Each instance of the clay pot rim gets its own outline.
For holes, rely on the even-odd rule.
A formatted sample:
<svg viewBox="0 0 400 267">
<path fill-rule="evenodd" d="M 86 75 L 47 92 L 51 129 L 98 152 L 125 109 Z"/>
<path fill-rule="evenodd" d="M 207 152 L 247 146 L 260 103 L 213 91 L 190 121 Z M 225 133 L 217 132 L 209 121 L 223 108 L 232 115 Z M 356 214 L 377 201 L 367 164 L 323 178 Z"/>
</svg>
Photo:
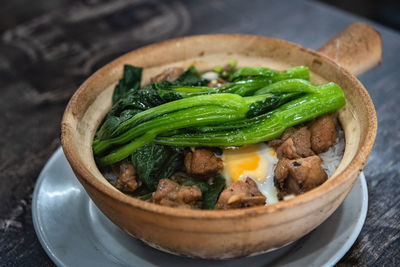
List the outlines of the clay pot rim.
<svg viewBox="0 0 400 267">
<path fill-rule="evenodd" d="M 104 197 L 118 202 L 123 205 L 130 206 L 149 212 L 172 217 L 189 218 L 200 218 L 210 220 L 216 220 L 256 216 L 267 214 L 302 204 L 311 201 L 316 198 L 333 190 L 342 183 L 351 177 L 354 172 L 360 173 L 366 162 L 369 154 L 373 146 L 377 131 L 377 119 L 375 109 L 372 100 L 367 91 L 361 83 L 354 75 L 326 56 L 313 50 L 304 47 L 295 43 L 273 38 L 260 36 L 240 34 L 211 34 L 207 35 L 198 35 L 173 39 L 143 47 L 127 53 L 104 66 L 89 77 L 78 89 L 74 94 L 68 104 L 62 120 L 61 131 L 61 140 L 63 149 L 67 159 L 74 171 L 79 177 L 80 182 L 89 185 Z M 74 145 L 73 136 L 68 117 L 75 113 L 80 99 L 92 82 L 103 77 L 116 66 L 122 64 L 125 58 L 137 54 L 145 54 L 155 49 L 175 43 L 209 37 L 226 39 L 227 38 L 256 39 L 263 42 L 275 42 L 292 50 L 300 50 L 309 54 L 317 58 L 322 62 L 329 65 L 339 70 L 344 79 L 349 80 L 354 86 L 353 90 L 357 90 L 367 110 L 368 128 L 364 143 L 360 143 L 357 151 L 349 165 L 333 178 L 328 179 L 325 183 L 318 187 L 294 198 L 269 205 L 244 209 L 224 210 L 198 210 L 174 208 L 151 203 L 126 195 L 105 185 L 92 174 L 89 169 L 80 162 L 78 153 L 73 147 Z"/>
</svg>

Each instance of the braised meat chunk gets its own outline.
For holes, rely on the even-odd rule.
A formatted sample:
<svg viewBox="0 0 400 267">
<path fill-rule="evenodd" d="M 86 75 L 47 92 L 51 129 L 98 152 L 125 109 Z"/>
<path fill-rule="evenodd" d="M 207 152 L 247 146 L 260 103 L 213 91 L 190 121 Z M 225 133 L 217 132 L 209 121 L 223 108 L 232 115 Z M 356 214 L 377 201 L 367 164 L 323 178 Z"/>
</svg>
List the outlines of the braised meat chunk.
<svg viewBox="0 0 400 267">
<path fill-rule="evenodd" d="M 279 160 L 285 158 L 290 159 L 294 159 L 302 157 L 306 157 L 314 155 L 313 151 L 311 149 L 311 141 L 310 143 L 311 134 L 307 127 L 303 127 L 293 132 L 291 136 L 286 139 L 277 149 L 277 156 Z"/>
<path fill-rule="evenodd" d="M 223 162 L 220 158 L 216 157 L 214 153 L 210 150 L 202 148 L 197 148 L 191 147 L 189 151 L 186 151 L 184 162 L 185 167 L 188 174 L 205 177 L 205 176 L 214 174 L 223 169 Z"/>
<path fill-rule="evenodd" d="M 176 80 L 184 71 L 182 68 L 177 67 L 172 67 L 165 70 L 159 74 L 155 76 L 150 79 L 150 82 L 172 81 Z"/>
<path fill-rule="evenodd" d="M 166 178 L 159 181 L 157 189 L 153 196 L 153 202 L 161 205 L 173 207 L 186 208 L 195 208 L 196 203 L 202 196 L 200 189 L 196 186 L 181 186 L 176 182 Z"/>
<path fill-rule="evenodd" d="M 265 205 L 266 201 L 266 197 L 260 192 L 256 184 L 251 178 L 247 177 L 245 182 L 240 180 L 233 183 L 229 187 L 222 191 L 216 204 L 215 209 L 227 209 L 244 208 L 262 205 Z"/>
<path fill-rule="evenodd" d="M 269 141 L 268 140 L 268 145 L 276 149 L 281 145 L 298 130 L 294 127 L 290 127 L 285 130 L 279 138 Z"/>
<path fill-rule="evenodd" d="M 310 126 L 311 136 L 311 147 L 314 152 L 318 154 L 327 150 L 331 146 L 335 143 L 337 137 L 336 128 L 336 124 L 334 116 L 330 115 L 323 115 L 315 120 Z"/>
<path fill-rule="evenodd" d="M 320 157 L 315 155 L 310 157 L 297 159 L 293 160 L 284 159 L 279 161 L 275 169 L 275 183 L 280 190 L 280 198 L 288 194 L 300 194 L 310 190 L 320 185 L 327 180 L 327 175 L 321 166 L 321 161 Z"/>
<path fill-rule="evenodd" d="M 125 161 L 123 161 L 119 166 L 119 175 L 117 181 L 115 185 L 119 190 L 126 192 L 132 192 L 136 190 L 141 184 L 140 181 L 136 181 L 136 171 L 133 165 L 132 164 Z"/>
</svg>

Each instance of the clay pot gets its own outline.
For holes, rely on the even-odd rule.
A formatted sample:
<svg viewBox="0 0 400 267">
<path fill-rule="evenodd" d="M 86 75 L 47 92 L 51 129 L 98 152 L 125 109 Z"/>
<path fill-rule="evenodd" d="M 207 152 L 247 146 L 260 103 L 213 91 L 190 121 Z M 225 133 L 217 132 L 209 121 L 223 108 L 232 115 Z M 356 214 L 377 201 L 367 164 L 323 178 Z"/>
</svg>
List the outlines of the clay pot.
<svg viewBox="0 0 400 267">
<path fill-rule="evenodd" d="M 157 248 L 177 254 L 210 259 L 220 259 L 246 256 L 264 252 L 283 246 L 300 238 L 314 229 L 330 216 L 344 200 L 366 163 L 375 139 L 377 128 L 377 120 L 374 106 L 366 90 L 354 74 L 359 74 L 373 67 L 380 62 L 381 54 L 381 42 L 379 34 L 373 28 L 361 23 L 355 23 L 324 46 L 317 52 L 292 43 L 267 37 L 227 34 L 193 36 L 171 40 L 141 48 L 125 55 L 104 66 L 84 82 L 72 97 L 66 109 L 62 122 L 62 148 L 75 174 L 97 207 L 112 221 L 128 233 Z M 300 196 L 271 205 L 244 209 L 221 211 L 189 210 L 162 206 L 142 201 L 119 192 L 105 179 L 96 166 L 92 153 L 91 146 L 94 134 L 96 130 L 111 106 L 111 98 L 115 84 L 121 78 L 124 64 L 131 64 L 143 67 L 143 83 L 149 82 L 149 78 L 172 66 L 187 67 L 194 64 L 201 72 L 228 62 L 231 58 L 238 59 L 239 66 L 264 66 L 276 69 L 284 69 L 303 64 L 310 68 L 312 82 L 317 83 L 332 81 L 340 85 L 345 93 L 347 105 L 339 111 L 339 119 L 345 131 L 346 146 L 343 158 L 337 170 L 329 180 L 320 186 Z"/>
</svg>

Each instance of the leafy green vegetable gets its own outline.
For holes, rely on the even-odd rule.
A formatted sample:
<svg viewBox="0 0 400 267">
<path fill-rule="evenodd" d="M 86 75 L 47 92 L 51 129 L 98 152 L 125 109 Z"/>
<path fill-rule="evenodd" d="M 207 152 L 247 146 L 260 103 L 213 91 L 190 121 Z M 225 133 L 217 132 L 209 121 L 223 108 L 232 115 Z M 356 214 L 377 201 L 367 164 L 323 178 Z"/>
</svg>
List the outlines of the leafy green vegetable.
<svg viewBox="0 0 400 267">
<path fill-rule="evenodd" d="M 106 118 L 103 124 L 97 133 L 96 138 L 101 140 L 106 139 L 111 137 L 112 135 L 121 124 L 129 120 L 136 115 L 140 113 L 153 107 L 161 105 L 165 103 L 180 99 L 182 98 L 179 93 L 170 90 L 166 90 L 158 89 L 160 90 L 150 89 L 143 89 L 135 92 L 119 100 L 113 106 Z"/>
<path fill-rule="evenodd" d="M 194 185 L 198 187 L 202 193 L 202 209 L 213 209 L 218 199 L 219 195 L 224 188 L 226 184 L 226 180 L 222 175 L 218 174 L 213 177 L 211 184 L 197 178 L 192 177 L 184 173 L 180 173 L 174 176 L 179 184 L 186 186 L 192 186 Z"/>
<path fill-rule="evenodd" d="M 98 159 L 98 163 L 107 165 L 120 161 L 141 146 L 151 141 L 159 135 L 166 132 L 196 126 L 208 125 L 212 128 L 214 124 L 220 132 L 221 126 L 230 121 L 234 126 L 237 120 L 254 117 L 267 112 L 273 110 L 269 117 L 261 121 L 247 120 L 240 123 L 245 126 L 218 133 L 196 133 L 187 132 L 183 134 L 157 138 L 156 142 L 168 145 L 189 146 L 225 146 L 250 144 L 262 141 L 267 141 L 277 137 L 287 128 L 301 122 L 309 120 L 326 113 L 339 109 L 345 103 L 343 92 L 335 83 L 319 86 L 313 85 L 307 81 L 296 79 L 291 79 L 278 82 L 261 89 L 257 92 L 273 92 L 262 95 L 257 95 L 245 98 L 235 94 L 226 94 L 202 95 L 170 102 L 139 113 L 119 126 L 116 131 L 131 128 L 115 138 L 98 142 L 93 145 L 95 155 L 101 154 L 112 145 L 125 143 L 133 139 L 132 142 Z M 283 109 L 277 108 L 288 102 L 298 101 L 301 105 L 292 111 L 290 119 L 281 117 L 286 114 Z M 319 105 L 326 102 L 334 105 Z M 143 122 L 147 117 L 147 121 Z"/>
<path fill-rule="evenodd" d="M 236 120 L 242 118 L 255 116 L 264 113 L 285 103 L 290 100 L 302 95 L 298 93 L 290 93 L 288 94 L 267 94 L 256 97 L 249 97 L 241 98 L 238 96 L 233 96 L 239 101 L 243 101 L 243 110 L 238 110 L 236 105 L 228 109 L 229 105 L 224 105 L 227 107 L 222 107 L 205 103 L 201 101 L 211 97 L 192 98 L 196 104 L 192 107 L 176 111 L 164 116 L 160 116 L 148 121 L 141 123 L 118 136 L 110 139 L 96 141 L 93 145 L 93 150 L 95 155 L 99 155 L 108 150 L 112 145 L 123 144 L 145 133 L 150 133 L 157 135 L 161 133 L 183 128 L 213 123 L 213 124 Z M 178 101 L 175 101 L 175 109 L 179 109 Z M 215 95 L 214 100 L 222 95 Z M 222 99 L 228 99 L 225 95 Z"/>
<path fill-rule="evenodd" d="M 146 201 L 144 200 L 148 200 L 152 197 L 153 193 L 148 193 L 146 194 L 138 197 L 141 198 L 139 199 Z"/>
<path fill-rule="evenodd" d="M 174 86 L 171 84 L 155 85 L 159 88 L 172 90 L 180 93 L 183 98 L 190 97 L 201 94 L 231 93 L 237 94 L 243 96 L 248 96 L 253 95 L 255 91 L 280 81 L 288 79 L 298 79 L 309 80 L 309 71 L 307 67 L 299 66 L 280 72 L 265 68 L 243 68 L 237 71 L 235 81 L 219 87 L 213 88 L 197 86 L 198 87 L 188 86 Z M 282 88 L 282 86 L 278 86 L 276 87 Z"/>
<path fill-rule="evenodd" d="M 97 159 L 97 163 L 104 165 L 112 164 L 121 160 L 128 156 L 141 146 L 152 141 L 160 133 L 187 127 L 202 125 L 213 123 L 223 123 L 244 118 L 248 115 L 250 107 L 253 107 L 250 114 L 258 114 L 265 110 L 260 106 L 267 99 L 275 96 L 270 94 L 247 97 L 243 97 L 233 94 L 217 94 L 213 95 L 205 95 L 174 101 L 145 111 L 136 115 L 131 119 L 122 124 L 118 127 L 124 126 L 126 122 L 132 123 L 134 119 L 147 112 L 152 116 L 157 117 L 149 112 L 160 113 L 164 116 L 142 123 L 115 138 L 98 142 L 93 145 L 94 154 L 98 155 L 105 151 L 113 144 L 121 144 L 131 140 L 131 142 L 113 151 L 107 155 Z M 276 106 L 285 101 L 279 101 L 271 102 L 271 106 Z M 171 111 L 178 110 L 167 114 L 162 114 L 167 111 Z M 251 106 L 259 101 L 258 107 Z M 281 95 L 282 98 L 286 95 Z"/>
<path fill-rule="evenodd" d="M 282 71 L 277 71 L 266 68 L 250 67 L 243 68 L 229 74 L 233 82 L 217 88 L 204 87 L 205 82 L 194 67 L 189 68 L 177 80 L 152 83 L 139 90 L 141 68 L 125 66 L 126 73 L 117 86 L 114 95 L 115 102 L 105 121 L 99 130 L 93 143 L 93 150 L 98 164 L 103 165 L 112 164 L 126 158 L 133 153 L 132 160 L 140 169 L 143 165 L 137 160 L 142 157 L 155 159 L 157 153 L 165 154 L 165 146 L 147 145 L 152 142 L 170 146 L 237 146 L 270 140 L 280 135 L 286 128 L 338 109 L 345 104 L 344 95 L 340 88 L 332 83 L 320 86 L 309 83 L 309 72 L 307 67 L 301 66 Z M 156 165 L 141 168 L 143 180 L 149 188 L 154 188 L 154 180 Z M 220 70 L 233 69 L 236 64 L 233 60 L 231 65 Z M 161 155 L 157 161 L 165 161 Z"/>
<path fill-rule="evenodd" d="M 214 177 L 213 184 L 209 186 L 209 190 L 203 195 L 202 199 L 203 203 L 202 205 L 202 209 L 214 209 L 216 203 L 218 199 L 219 195 L 224 188 L 226 183 L 225 179 L 222 175 L 218 174 Z"/>
<path fill-rule="evenodd" d="M 156 135 L 163 132 L 187 127 L 191 126 L 202 125 L 219 121 L 223 122 L 244 116 L 244 114 L 227 108 L 215 106 L 201 106 L 177 111 L 167 116 L 161 116 L 140 124 L 130 129 L 117 137 L 104 140 L 98 140 L 93 145 L 93 151 L 96 156 L 102 154 L 110 148 L 112 145 L 123 144 L 132 140 L 135 138 L 144 134 L 149 134 Z"/>
<path fill-rule="evenodd" d="M 189 98 L 180 99 L 160 105 L 154 107 L 146 110 L 137 114 L 131 118 L 125 121 L 114 130 L 112 137 L 116 136 L 123 133 L 133 127 L 139 124 L 157 117 L 170 113 L 192 107 L 199 106 L 203 106 L 210 105 L 224 107 L 240 111 L 248 108 L 242 97 L 238 95 L 232 94 L 220 94 L 216 95 L 201 95 Z M 174 91 L 168 91 L 172 93 Z"/>
<path fill-rule="evenodd" d="M 100 139 L 109 137 L 112 133 L 123 121 L 127 120 L 126 116 L 122 117 L 110 115 L 107 115 L 107 116 L 101 127 L 99 129 L 96 134 L 96 138 L 93 143 L 94 144 L 98 143 L 100 140 Z"/>
<path fill-rule="evenodd" d="M 93 142 L 93 152 L 98 165 L 109 165 L 130 157 L 138 177 L 144 184 L 130 195 L 145 200 L 150 199 L 157 186 L 160 179 L 173 177 L 180 184 L 186 186 L 196 186 L 202 191 L 202 209 L 213 209 L 221 192 L 225 186 L 225 178 L 219 174 L 210 178 L 208 182 L 186 174 L 176 175 L 183 166 L 183 149 L 188 146 L 210 146 L 215 147 L 238 146 L 266 141 L 276 138 L 287 128 L 336 110 L 345 105 L 344 93 L 336 84 L 314 85 L 309 82 L 309 71 L 307 67 L 301 66 L 282 71 L 258 67 L 247 67 L 235 70 L 238 61 L 232 60 L 224 67 L 217 68 L 219 76 L 229 81 L 226 85 L 215 88 L 206 87 L 208 80 L 202 79 L 196 68 L 190 67 L 177 80 L 151 83 L 140 89 L 142 69 L 128 65 L 124 66 L 124 74 L 116 86 L 112 98 L 113 106 L 99 129 Z"/>
<path fill-rule="evenodd" d="M 101 140 L 110 138 L 119 125 L 133 117 L 135 115 L 143 111 L 156 106 L 182 98 L 181 94 L 168 89 L 172 86 L 201 86 L 206 84 L 207 80 L 202 79 L 200 75 L 194 67 L 191 67 L 187 70 L 173 82 L 166 81 L 162 82 L 152 83 L 139 91 L 141 80 L 142 68 L 135 67 L 130 65 L 124 65 L 124 76 L 115 87 L 112 99 L 113 101 L 113 106 L 102 125 L 95 136 Z"/>
<path fill-rule="evenodd" d="M 254 92 L 254 95 L 262 95 L 268 93 L 284 93 L 293 92 L 314 93 L 318 93 L 320 88 L 319 86 L 314 85 L 308 81 L 300 79 L 285 79 L 287 80 L 282 80 L 262 88 L 261 88 Z"/>
<path fill-rule="evenodd" d="M 194 66 L 191 66 L 172 83 L 172 85 L 187 86 L 202 86 L 207 84 L 209 82 L 206 80 L 201 78 L 201 76 L 198 72 Z"/>
<path fill-rule="evenodd" d="M 238 129 L 223 131 L 210 131 L 206 133 L 190 133 L 174 135 L 166 137 L 160 137 L 155 138 L 154 142 L 167 145 L 186 146 L 215 146 L 219 147 L 234 146 L 238 146 L 271 140 L 278 137 L 285 129 L 295 125 L 312 119 L 324 114 L 335 111 L 344 106 L 345 102 L 343 91 L 335 83 L 330 83 L 320 86 L 313 86 L 319 88 L 313 88 L 319 93 L 309 94 L 291 101 L 272 111 L 263 116 L 263 119 L 259 120 L 249 119 L 252 121 L 246 124 L 246 126 Z"/>
<path fill-rule="evenodd" d="M 235 130 L 248 127 L 251 125 L 258 123 L 270 117 L 272 112 L 269 112 L 252 118 L 246 118 L 234 121 L 224 122 L 226 123 L 215 124 L 205 125 L 207 126 L 190 127 L 173 131 L 162 133 L 157 136 L 164 137 L 169 137 L 182 134 L 189 133 L 198 133 L 219 132 Z"/>
<path fill-rule="evenodd" d="M 113 104 L 114 104 L 121 99 L 122 99 L 136 91 L 139 90 L 140 86 L 142 72 L 142 68 L 131 66 L 133 65 L 125 65 L 124 67 L 123 78 L 119 80 L 119 81 L 115 88 L 112 99 Z"/>
<path fill-rule="evenodd" d="M 246 115 L 246 116 L 250 118 L 253 117 L 263 114 L 276 108 L 290 101 L 291 100 L 298 98 L 303 95 L 305 94 L 301 92 L 293 92 L 291 93 L 284 93 L 272 95 L 271 97 L 266 98 L 263 100 L 252 103 L 249 107 L 249 109 Z"/>
<path fill-rule="evenodd" d="M 187 178 L 177 183 L 179 183 L 184 186 L 193 186 L 193 185 L 198 187 L 202 193 L 202 197 L 209 189 L 209 184 L 203 180 L 198 179 L 191 177 L 188 176 Z"/>
<path fill-rule="evenodd" d="M 203 87 L 208 83 L 208 80 L 201 78 L 201 76 L 198 72 L 195 67 L 191 66 L 174 81 L 172 82 L 168 81 L 154 82 L 147 85 L 142 89 L 147 90 L 169 90 L 170 88 L 181 87 L 188 87 L 192 88 L 197 87 Z"/>
<path fill-rule="evenodd" d="M 139 198 L 143 200 L 147 200 L 147 199 L 151 198 L 153 191 L 152 191 L 144 184 L 143 184 L 133 192 L 127 193 L 125 194 L 127 194 L 134 197 Z"/>
<path fill-rule="evenodd" d="M 309 71 L 308 67 L 304 66 L 297 66 L 287 70 L 281 71 L 277 71 L 269 68 L 259 67 L 245 67 L 238 70 L 232 75 L 231 80 L 234 81 L 239 80 L 246 79 L 250 77 L 266 77 L 271 79 L 271 83 L 277 81 L 296 78 L 300 79 L 309 80 Z"/>
<path fill-rule="evenodd" d="M 138 178 L 151 190 L 154 191 L 157 187 L 158 183 L 160 179 L 169 177 L 182 165 L 183 159 L 183 147 L 175 147 L 159 145 L 152 143 L 150 143 L 136 150 L 132 155 L 132 162 L 135 167 Z"/>
</svg>

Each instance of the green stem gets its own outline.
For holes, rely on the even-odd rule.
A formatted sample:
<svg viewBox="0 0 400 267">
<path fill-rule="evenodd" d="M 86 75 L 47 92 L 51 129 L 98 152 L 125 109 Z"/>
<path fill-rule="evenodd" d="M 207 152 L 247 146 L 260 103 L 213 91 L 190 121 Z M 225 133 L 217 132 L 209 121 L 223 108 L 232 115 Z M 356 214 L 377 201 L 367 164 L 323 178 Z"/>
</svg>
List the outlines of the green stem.
<svg viewBox="0 0 400 267">
<path fill-rule="evenodd" d="M 331 83 L 321 88 L 319 93 L 304 96 L 290 102 L 280 107 L 269 113 L 264 120 L 251 124 L 247 127 L 235 130 L 219 132 L 203 133 L 191 133 L 167 137 L 157 137 L 154 141 L 159 144 L 175 146 L 218 146 L 222 147 L 231 146 L 238 146 L 271 140 L 280 136 L 285 129 L 300 123 L 308 121 L 321 115 L 335 111 L 345 105 L 345 100 L 343 92 L 337 85 Z"/>
<path fill-rule="evenodd" d="M 272 69 L 261 67 L 245 67 L 238 70 L 233 74 L 231 80 L 236 80 L 245 78 L 250 77 L 254 77 L 259 76 L 271 78 L 272 81 L 277 81 L 287 79 L 297 78 L 302 79 L 309 80 L 309 71 L 308 67 L 304 66 L 298 66 L 282 71 L 277 71 Z"/>
<path fill-rule="evenodd" d="M 105 165 L 110 165 L 120 161 L 128 157 L 132 152 L 141 147 L 149 143 L 155 138 L 156 134 L 152 132 L 149 132 L 144 135 L 143 135 L 126 145 L 118 149 L 113 151 L 107 155 L 103 157 L 96 159 L 96 162 L 100 165 L 104 166 Z"/>
<path fill-rule="evenodd" d="M 239 69 L 234 75 L 235 81 L 223 86 L 215 88 L 201 87 L 187 87 L 183 86 L 175 87 L 170 87 L 169 89 L 179 92 L 183 98 L 191 97 L 194 95 L 205 94 L 228 93 L 232 93 L 244 96 L 252 95 L 259 89 L 274 83 L 277 82 L 288 79 L 300 79 L 309 80 L 309 71 L 307 67 L 303 66 L 299 66 L 283 71 L 277 71 L 266 68 L 255 68 L 247 67 Z"/>
<path fill-rule="evenodd" d="M 226 122 L 226 121 L 239 119 L 244 117 L 245 113 L 226 108 L 222 108 L 218 106 L 205 106 L 203 107 L 196 107 L 190 108 L 159 117 L 149 121 L 140 124 L 130 129 L 119 136 L 110 139 L 102 140 L 93 143 L 93 149 L 94 155 L 99 155 L 108 150 L 111 146 L 125 143 L 130 141 L 139 136 L 144 134 L 149 131 L 154 130 L 157 134 L 160 133 L 193 126 L 197 126 L 215 122 Z"/>
<path fill-rule="evenodd" d="M 308 81 L 300 79 L 289 79 L 285 80 L 282 80 L 262 88 L 254 92 L 255 95 L 263 95 L 261 94 L 280 92 L 280 93 L 297 92 L 311 93 L 315 93 L 319 92 L 321 86 L 316 85 L 314 85 Z M 322 86 L 327 86 L 325 85 L 327 84 L 323 85 Z"/>
<path fill-rule="evenodd" d="M 118 135 L 141 123 L 159 116 L 180 110 L 196 106 L 212 105 L 229 108 L 236 110 L 239 110 L 243 108 L 243 100 L 241 96 L 233 94 L 218 94 L 216 95 L 202 95 L 178 100 L 154 107 L 137 114 L 128 120 L 120 124 L 117 128 L 112 134 L 113 138 Z"/>
<path fill-rule="evenodd" d="M 128 142 L 139 136 L 151 131 L 153 133 L 157 135 L 161 133 L 183 128 L 211 124 L 224 123 L 244 118 L 245 118 L 250 108 L 255 102 L 262 101 L 275 95 L 269 94 L 240 98 L 243 106 L 237 110 L 212 105 L 206 106 L 193 107 L 168 114 L 162 116 L 140 124 L 130 129 L 121 135 L 114 138 L 93 142 L 93 153 L 97 156 L 108 150 L 111 146 Z"/>
</svg>

